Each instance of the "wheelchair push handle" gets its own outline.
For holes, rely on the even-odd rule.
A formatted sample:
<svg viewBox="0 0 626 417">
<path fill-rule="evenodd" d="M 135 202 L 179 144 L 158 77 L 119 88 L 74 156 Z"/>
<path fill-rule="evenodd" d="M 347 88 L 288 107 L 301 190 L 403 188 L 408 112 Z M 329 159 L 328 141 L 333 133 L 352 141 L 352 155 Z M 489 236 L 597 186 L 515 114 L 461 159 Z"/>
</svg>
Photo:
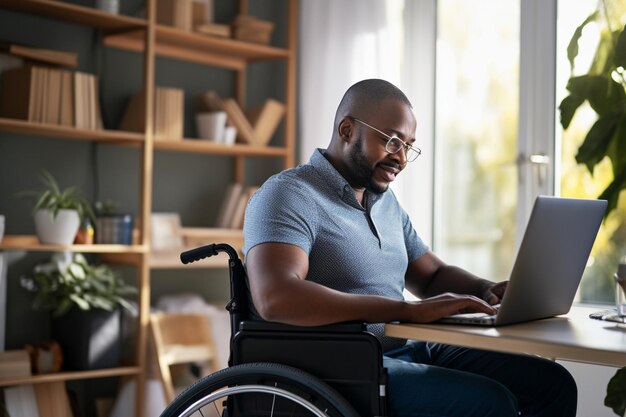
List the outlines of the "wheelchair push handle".
<svg viewBox="0 0 626 417">
<path fill-rule="evenodd" d="M 238 255 L 236 250 L 231 246 L 227 244 L 221 243 L 219 244 L 211 244 L 204 246 L 192 249 L 181 253 L 180 258 L 182 263 L 185 264 L 191 263 L 208 257 L 214 256 L 221 252 L 226 252 L 231 260 L 238 259 Z"/>
</svg>

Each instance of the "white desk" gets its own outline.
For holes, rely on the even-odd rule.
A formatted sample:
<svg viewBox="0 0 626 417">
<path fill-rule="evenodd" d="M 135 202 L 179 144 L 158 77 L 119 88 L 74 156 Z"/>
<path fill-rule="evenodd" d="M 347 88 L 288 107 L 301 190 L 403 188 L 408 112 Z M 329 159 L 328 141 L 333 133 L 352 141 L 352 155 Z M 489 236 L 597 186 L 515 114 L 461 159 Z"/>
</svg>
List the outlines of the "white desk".
<svg viewBox="0 0 626 417">
<path fill-rule="evenodd" d="M 487 327 L 463 325 L 437 324 L 386 324 L 385 333 L 390 336 L 490 350 L 514 353 L 534 354 L 549 358 L 619 367 L 626 367 L 626 325 L 611 322 L 589 319 L 588 314 L 599 309 L 581 307 L 573 307 L 569 314 L 548 319 L 498 327 Z"/>
</svg>

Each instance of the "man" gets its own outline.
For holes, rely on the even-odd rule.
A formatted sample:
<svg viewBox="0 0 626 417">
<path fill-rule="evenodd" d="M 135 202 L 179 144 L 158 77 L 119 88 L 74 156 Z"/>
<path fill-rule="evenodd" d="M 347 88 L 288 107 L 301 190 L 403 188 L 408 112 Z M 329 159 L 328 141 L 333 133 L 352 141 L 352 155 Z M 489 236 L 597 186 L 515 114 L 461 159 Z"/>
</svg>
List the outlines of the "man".
<svg viewBox="0 0 626 417">
<path fill-rule="evenodd" d="M 246 211 L 244 250 L 251 294 L 258 314 L 266 320 L 309 326 L 346 321 L 364 321 L 383 344 L 385 366 L 388 370 L 388 395 L 390 416 L 518 416 L 576 416 L 577 387 L 568 372 L 557 363 L 534 357 L 513 355 L 390 338 L 383 334 L 383 323 L 391 321 L 426 323 L 460 311 L 493 313 L 506 288 L 506 282 L 496 284 L 444 263 L 433 254 L 417 235 L 406 213 L 400 206 L 389 185 L 408 163 L 421 153 L 413 145 L 417 123 L 410 102 L 398 88 L 383 80 L 369 79 L 357 83 L 347 90 L 337 109 L 331 142 L 326 150 L 316 149 L 308 164 L 279 173 L 268 180 L 252 198 Z M 405 302 L 402 295 L 405 287 L 422 300 Z"/>
</svg>

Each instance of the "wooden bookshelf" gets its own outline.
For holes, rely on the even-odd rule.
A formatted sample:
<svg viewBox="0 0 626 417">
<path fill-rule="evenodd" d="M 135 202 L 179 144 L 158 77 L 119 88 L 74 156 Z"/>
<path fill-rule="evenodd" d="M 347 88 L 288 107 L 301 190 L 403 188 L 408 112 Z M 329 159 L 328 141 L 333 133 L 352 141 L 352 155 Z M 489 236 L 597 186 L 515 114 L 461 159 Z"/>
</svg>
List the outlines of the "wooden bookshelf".
<svg viewBox="0 0 626 417">
<path fill-rule="evenodd" d="M 297 0 L 287 0 L 286 47 L 263 45 L 188 32 L 156 24 L 156 0 L 145 0 L 146 19 L 113 14 L 60 0 L 0 0 L 0 10 L 15 12 L 10 18 L 20 19 L 19 13 L 91 27 L 102 31 L 101 46 L 116 48 L 137 53 L 141 61 L 142 85 L 146 103 L 154 102 L 156 88 L 155 69 L 158 56 L 234 71 L 232 90 L 237 102 L 244 108 L 248 88 L 247 73 L 248 64 L 269 61 L 279 61 L 285 65 L 284 95 L 280 99 L 286 107 L 280 146 L 227 145 L 194 139 L 154 140 L 154 111 L 145 111 L 140 121 L 147 128 L 139 133 L 116 130 L 90 130 L 4 118 L 0 118 L 0 131 L 55 140 L 59 139 L 103 143 L 139 148 L 140 160 L 137 170 L 139 200 L 138 225 L 142 241 L 135 245 L 41 245 L 34 235 L 6 235 L 0 244 L 0 251 L 25 251 L 44 252 L 67 251 L 98 254 L 103 262 L 132 265 L 137 268 L 138 307 L 139 313 L 136 340 L 137 349 L 133 366 L 87 371 L 58 373 L 0 380 L 0 387 L 24 384 L 128 376 L 137 381 L 135 416 L 143 415 L 145 371 L 147 364 L 146 351 L 150 303 L 150 271 L 157 269 L 190 268 L 228 268 L 227 256 L 223 254 L 186 265 L 180 264 L 180 251 L 196 246 L 191 245 L 164 251 L 151 251 L 149 239 L 153 192 L 152 176 L 159 167 L 155 166 L 154 152 L 174 152 L 222 156 L 234 159 L 232 173 L 224 175 L 223 181 L 246 182 L 246 158 L 281 158 L 283 169 L 293 166 L 295 160 L 296 74 Z M 239 0 L 238 5 L 244 11 L 248 9 L 246 0 Z M 216 88 L 207 78 L 206 89 Z M 20 42 L 24 39 L 6 39 L 10 42 Z"/>
<path fill-rule="evenodd" d="M 35 375 L 26 377 L 4 378 L 0 379 L 0 387 L 4 387 L 16 385 L 31 384 L 76 380 L 99 378 L 117 377 L 124 376 L 135 376 L 142 372 L 139 367 L 120 367 L 118 368 L 100 369 L 96 370 L 63 372 Z"/>
</svg>

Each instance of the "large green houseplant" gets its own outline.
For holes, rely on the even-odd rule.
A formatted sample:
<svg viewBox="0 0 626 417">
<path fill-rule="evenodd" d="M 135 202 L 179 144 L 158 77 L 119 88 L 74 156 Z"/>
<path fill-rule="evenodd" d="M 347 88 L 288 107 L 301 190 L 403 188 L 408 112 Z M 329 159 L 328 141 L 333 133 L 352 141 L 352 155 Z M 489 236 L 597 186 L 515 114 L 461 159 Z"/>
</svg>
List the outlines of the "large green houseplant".
<svg viewBox="0 0 626 417">
<path fill-rule="evenodd" d="M 136 293 L 136 289 L 126 284 L 111 268 L 104 264 L 98 265 L 90 264 L 82 254 L 74 254 L 70 252 L 60 252 L 53 255 L 51 261 L 34 267 L 32 277 L 22 277 L 21 283 L 24 288 L 35 293 L 33 308 L 40 310 L 51 310 L 54 316 L 61 316 L 73 308 L 77 308 L 81 310 L 102 309 L 108 311 L 112 311 L 119 306 L 134 313 L 134 308 L 127 300 L 128 296 Z"/>
<path fill-rule="evenodd" d="M 578 54 L 578 43 L 585 27 L 592 22 L 597 22 L 602 27 L 600 38 L 592 64 L 586 74 L 571 77 L 568 81 L 567 88 L 569 95 L 562 100 L 559 107 L 561 124 L 564 130 L 568 128 L 576 111 L 583 103 L 588 102 L 598 117 L 586 136 L 576 155 L 576 161 L 586 166 L 593 176 L 594 167 L 605 158 L 609 158 L 612 164 L 613 180 L 597 198 L 608 200 L 607 216 L 617 205 L 621 190 L 626 189 L 626 30 L 620 16 L 611 13 L 617 6 L 610 8 L 606 1 L 600 1 L 598 10 L 591 15 L 576 29 L 567 49 L 568 57 L 573 75 L 574 71 L 574 61 Z"/>
<path fill-rule="evenodd" d="M 564 130 L 568 128 L 576 111 L 583 103 L 588 102 L 597 115 L 597 119 L 586 135 L 576 155 L 576 162 L 585 165 L 593 176 L 595 166 L 607 158 L 611 161 L 613 179 L 597 198 L 609 201 L 605 218 L 617 207 L 621 191 L 626 189 L 626 21 L 626 8 L 621 2 L 602 0 L 598 4 L 598 9 L 593 13 L 575 30 L 567 49 L 572 75 L 568 81 L 567 88 L 569 95 L 562 100 L 559 107 L 561 124 Z M 592 62 L 587 73 L 582 75 L 574 76 L 574 63 L 578 53 L 578 43 L 586 26 L 593 22 L 598 23 L 601 29 L 599 42 Z M 604 404 L 620 416 L 626 416 L 626 368 L 620 368 L 609 382 Z"/>
<path fill-rule="evenodd" d="M 128 285 L 109 266 L 90 264 L 83 255 L 66 252 L 60 252 L 53 255 L 51 261 L 34 267 L 32 277 L 21 277 L 21 285 L 28 290 L 35 293 L 33 307 L 38 310 L 47 310 L 52 312 L 51 335 L 61 346 L 64 358 L 64 369 L 77 370 L 103 368 L 118 366 L 121 355 L 121 340 L 123 331 L 122 308 L 129 310 L 132 314 L 136 314 L 136 309 L 126 297 L 136 293 L 136 289 Z"/>
</svg>

